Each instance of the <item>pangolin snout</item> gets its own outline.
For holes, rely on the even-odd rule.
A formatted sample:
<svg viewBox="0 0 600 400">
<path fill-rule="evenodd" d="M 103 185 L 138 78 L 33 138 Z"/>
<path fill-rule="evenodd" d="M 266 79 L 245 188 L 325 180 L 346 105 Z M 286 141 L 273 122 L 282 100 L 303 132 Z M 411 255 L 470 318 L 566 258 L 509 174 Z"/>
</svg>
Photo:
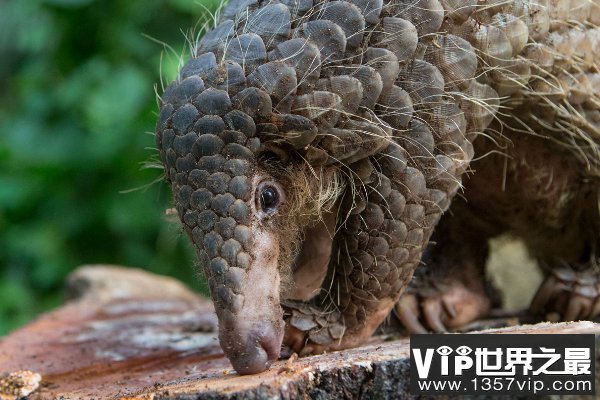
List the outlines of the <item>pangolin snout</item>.
<svg viewBox="0 0 600 400">
<path fill-rule="evenodd" d="M 253 234 L 253 244 L 249 253 L 251 258 L 246 269 L 239 269 L 238 274 L 232 274 L 236 269 L 232 267 L 225 275 L 224 284 L 215 283 L 211 289 L 219 322 L 219 335 L 221 346 L 238 374 L 253 374 L 266 370 L 279 356 L 284 334 L 283 310 L 280 305 L 279 295 L 280 279 L 278 267 L 278 242 L 276 232 L 259 228 L 255 223 L 250 228 Z"/>
<path fill-rule="evenodd" d="M 279 356 L 281 345 L 283 338 L 283 322 L 274 324 L 269 321 L 257 321 L 256 325 L 250 330 L 246 330 L 236 329 L 229 331 L 222 329 L 220 332 L 220 342 L 235 370 L 241 375 L 248 374 L 255 374 L 265 371 Z"/>
</svg>

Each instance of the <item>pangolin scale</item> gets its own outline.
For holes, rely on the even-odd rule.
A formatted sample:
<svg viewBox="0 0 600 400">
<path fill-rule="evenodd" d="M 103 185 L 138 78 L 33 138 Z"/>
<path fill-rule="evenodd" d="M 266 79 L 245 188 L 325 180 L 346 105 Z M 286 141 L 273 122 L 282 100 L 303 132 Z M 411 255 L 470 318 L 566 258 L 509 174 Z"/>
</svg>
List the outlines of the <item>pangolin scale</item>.
<svg viewBox="0 0 600 400">
<path fill-rule="evenodd" d="M 471 300 L 456 300 L 457 311 L 441 288 L 428 298 L 422 288 L 432 271 L 451 284 L 463 275 L 478 275 L 487 255 L 487 238 L 506 231 L 525 237 L 536 256 L 575 265 L 595 258 L 597 250 L 600 117 L 600 75 L 596 61 L 600 59 L 600 9 L 596 0 L 335 0 L 232 0 L 216 13 L 205 33 L 193 46 L 191 57 L 161 96 L 155 139 L 181 222 L 195 247 L 208 282 L 218 318 L 220 343 L 238 374 L 262 372 L 278 357 L 282 344 L 303 355 L 357 346 L 367 340 L 395 307 L 405 326 L 441 330 L 484 314 L 490 306 L 475 283 Z M 559 301 L 553 283 L 561 279 L 593 293 L 597 278 L 568 280 L 567 273 L 549 273 L 548 288 L 537 297 L 537 307 L 553 307 L 560 311 L 572 306 L 568 299 Z M 429 265 L 417 269 L 436 226 L 464 182 L 467 201 L 453 201 L 453 217 L 443 217 Z M 596 314 L 595 291 L 588 302 L 565 316 L 573 318 Z M 416 271 L 419 278 L 398 303 Z M 463 283 L 463 293 L 469 293 L 469 283 Z M 418 310 L 424 297 L 427 308 Z"/>
</svg>

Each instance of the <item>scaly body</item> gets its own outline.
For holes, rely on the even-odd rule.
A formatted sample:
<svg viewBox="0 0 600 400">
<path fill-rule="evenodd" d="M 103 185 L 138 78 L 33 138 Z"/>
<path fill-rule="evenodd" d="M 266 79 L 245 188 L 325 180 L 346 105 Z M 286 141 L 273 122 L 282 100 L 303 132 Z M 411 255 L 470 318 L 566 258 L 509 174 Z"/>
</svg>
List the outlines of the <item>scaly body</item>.
<svg viewBox="0 0 600 400">
<path fill-rule="evenodd" d="M 600 39 L 598 5 L 587 1 L 515 1 L 491 2 L 422 0 L 280 1 L 234 0 L 219 12 L 214 24 L 195 46 L 192 56 L 163 94 L 155 138 L 181 221 L 194 244 L 205 273 L 218 316 L 221 345 L 238 373 L 259 373 L 278 357 L 282 342 L 302 355 L 356 346 L 368 339 L 393 308 L 407 286 L 443 212 L 447 210 L 474 156 L 474 142 L 537 136 L 545 149 L 568 164 L 567 180 L 596 181 L 598 174 L 599 75 L 596 65 Z M 418 310 L 400 306 L 405 322 L 418 319 Z M 439 320 L 426 313 L 437 328 Z M 506 176 L 501 169 L 494 176 Z"/>
</svg>

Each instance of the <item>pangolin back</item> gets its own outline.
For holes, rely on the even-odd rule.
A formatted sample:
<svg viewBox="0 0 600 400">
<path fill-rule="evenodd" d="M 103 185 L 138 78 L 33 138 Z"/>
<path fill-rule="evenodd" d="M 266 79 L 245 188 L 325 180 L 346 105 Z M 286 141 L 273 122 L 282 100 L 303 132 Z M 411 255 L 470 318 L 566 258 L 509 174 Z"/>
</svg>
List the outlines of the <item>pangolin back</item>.
<svg viewBox="0 0 600 400">
<path fill-rule="evenodd" d="M 393 306 L 411 278 L 435 225 L 461 186 L 461 179 L 474 155 L 472 141 L 495 121 L 489 134 L 501 134 L 505 127 L 545 137 L 580 161 L 582 174 L 598 177 L 599 100 L 600 78 L 596 63 L 600 51 L 599 4 L 584 0 L 486 0 L 363 0 L 315 2 L 311 0 L 233 0 L 217 13 L 214 23 L 194 46 L 191 57 L 162 95 L 155 138 L 181 221 L 197 250 L 220 321 L 221 344 L 238 372 L 249 373 L 263 371 L 280 351 L 268 351 L 267 361 L 253 362 L 243 354 L 250 349 L 247 337 L 230 338 L 237 319 L 245 314 L 249 275 L 254 256 L 253 228 L 258 223 L 253 213 L 256 198 L 252 178 L 255 170 L 262 168 L 266 153 L 277 156 L 279 165 L 305 167 L 312 171 L 334 170 L 345 177 L 345 188 L 339 196 L 331 258 L 322 291 L 308 302 L 281 299 L 286 327 L 285 343 L 303 354 L 358 345 L 368 339 Z M 274 342 L 282 341 L 283 327 L 273 320 Z"/>
</svg>

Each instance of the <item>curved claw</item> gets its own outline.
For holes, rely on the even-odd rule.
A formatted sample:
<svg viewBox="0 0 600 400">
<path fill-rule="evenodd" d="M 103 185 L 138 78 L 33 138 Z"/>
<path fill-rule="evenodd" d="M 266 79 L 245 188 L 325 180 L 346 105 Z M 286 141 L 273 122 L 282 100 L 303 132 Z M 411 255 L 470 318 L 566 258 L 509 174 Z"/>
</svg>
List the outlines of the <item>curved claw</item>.
<svg viewBox="0 0 600 400">
<path fill-rule="evenodd" d="M 451 318 L 452 319 L 456 319 L 458 315 L 456 310 L 454 306 L 449 300 L 444 297 L 442 297 L 442 303 L 444 307 L 444 308 Z"/>
<path fill-rule="evenodd" d="M 396 311 L 400 320 L 407 330 L 412 333 L 426 333 L 430 331 L 437 333 L 443 333 L 457 329 L 477 319 L 485 316 L 489 312 L 491 305 L 490 301 L 485 292 L 476 287 L 468 287 L 458 281 L 446 281 L 443 287 L 431 288 L 418 292 L 404 293 L 396 305 Z"/>
<path fill-rule="evenodd" d="M 546 305 L 549 301 L 553 295 L 557 280 L 552 274 L 545 280 L 539 288 L 532 301 L 529 308 L 529 312 L 533 314 L 542 314 L 544 311 Z"/>
<path fill-rule="evenodd" d="M 416 298 L 412 296 L 405 295 L 400 298 L 395 307 L 397 314 L 405 328 L 411 333 L 420 334 L 427 334 L 428 332 L 418 320 L 418 306 Z"/>
<path fill-rule="evenodd" d="M 560 313 L 564 321 L 572 321 L 592 318 L 600 313 L 600 285 L 598 281 L 598 277 L 587 272 L 576 272 L 568 270 L 556 270 L 548 277 L 540 287 L 531 303 L 529 310 L 531 314 L 544 314 L 545 312 L 552 311 Z"/>
<path fill-rule="evenodd" d="M 600 295 L 595 301 L 590 312 L 589 318 L 593 318 L 600 314 Z"/>
<path fill-rule="evenodd" d="M 428 298 L 423 301 L 423 312 L 426 320 L 428 324 L 434 332 L 441 333 L 448 332 L 441 320 L 442 307 L 439 299 L 432 298 Z"/>
<path fill-rule="evenodd" d="M 575 321 L 589 314 L 590 308 L 590 302 L 586 299 L 582 297 L 578 296 L 574 296 L 570 298 L 570 299 L 566 308 L 566 311 L 564 315 L 564 319 L 568 321 Z"/>
</svg>

